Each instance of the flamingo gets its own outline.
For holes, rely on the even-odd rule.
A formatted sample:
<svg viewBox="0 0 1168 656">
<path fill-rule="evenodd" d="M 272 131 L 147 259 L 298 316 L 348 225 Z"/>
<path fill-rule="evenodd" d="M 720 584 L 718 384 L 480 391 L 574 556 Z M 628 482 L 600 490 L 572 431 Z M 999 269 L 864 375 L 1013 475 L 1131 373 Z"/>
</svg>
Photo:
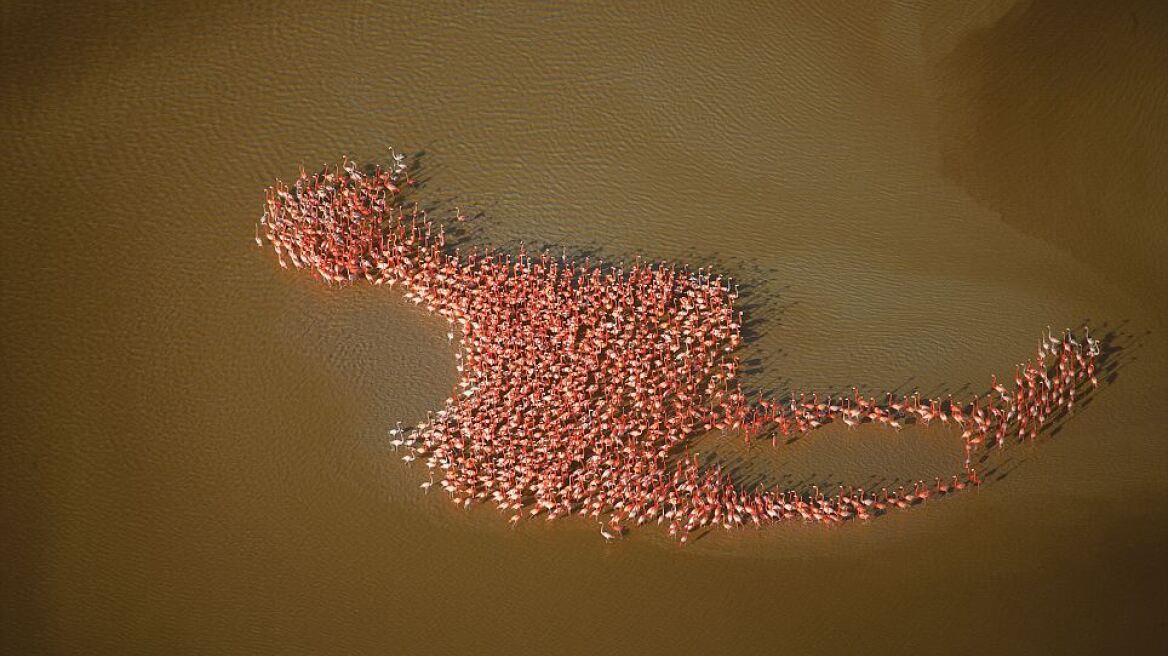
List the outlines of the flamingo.
<svg viewBox="0 0 1168 656">
<path fill-rule="evenodd" d="M 604 525 L 602 523 L 600 526 L 600 535 L 604 538 L 606 542 L 611 542 L 616 536 L 606 530 Z"/>
</svg>

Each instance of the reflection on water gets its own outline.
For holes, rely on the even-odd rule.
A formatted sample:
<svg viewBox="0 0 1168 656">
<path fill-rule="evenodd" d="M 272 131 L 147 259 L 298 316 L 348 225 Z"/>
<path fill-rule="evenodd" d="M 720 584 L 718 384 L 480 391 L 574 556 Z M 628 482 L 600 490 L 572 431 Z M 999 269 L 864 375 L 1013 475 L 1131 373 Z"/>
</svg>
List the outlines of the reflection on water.
<svg viewBox="0 0 1168 656">
<path fill-rule="evenodd" d="M 3 473 L 4 637 L 16 652 L 551 652 L 807 649 L 888 652 L 910 642 L 938 651 L 1051 652 L 1149 651 L 1163 644 L 1165 514 L 1154 502 L 1168 489 L 1163 428 L 1153 415 L 1164 386 L 1163 213 L 1166 18 L 1160 2 L 1072 5 L 1008 1 L 976 3 L 690 7 L 498 5 L 455 14 L 433 6 L 264 8 L 5 6 L 0 12 L 3 196 Z M 1120 374 L 1056 434 L 1020 451 L 1003 479 L 970 495 L 837 532 L 802 526 L 711 534 L 681 550 L 651 530 L 605 546 L 588 522 L 533 524 L 511 531 L 489 507 L 463 512 L 417 485 L 384 441 L 394 420 L 416 421 L 448 395 L 455 376 L 441 325 L 382 289 L 331 291 L 276 267 L 250 242 L 262 188 L 301 162 L 382 158 L 389 142 L 424 152 L 429 196 L 486 216 L 472 226 L 482 242 L 590 249 L 609 260 L 635 254 L 718 266 L 754 289 L 749 384 L 760 389 L 931 389 L 977 383 L 1032 353 L 1036 328 L 1106 324 L 1124 351 Z M 808 443 L 772 452 L 776 468 L 820 476 L 917 453 L 879 447 L 836 455 Z"/>
</svg>

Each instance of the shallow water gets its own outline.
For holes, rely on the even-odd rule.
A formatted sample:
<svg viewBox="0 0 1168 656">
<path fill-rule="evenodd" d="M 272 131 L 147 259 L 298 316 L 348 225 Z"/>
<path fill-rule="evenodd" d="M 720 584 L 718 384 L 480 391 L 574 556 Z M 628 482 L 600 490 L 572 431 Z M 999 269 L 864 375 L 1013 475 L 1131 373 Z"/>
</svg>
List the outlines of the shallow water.
<svg viewBox="0 0 1168 656">
<path fill-rule="evenodd" d="M 1155 413 L 1164 395 L 1167 217 L 1168 13 L 1157 3 L 937 3 L 824 7 L 821 3 L 656 9 L 641 5 L 577 8 L 499 3 L 470 11 L 313 5 L 209 11 L 151 6 L 111 9 L 6 5 L 0 10 L 3 224 L 2 552 L 3 641 L 21 653 L 289 653 L 798 651 L 1059 653 L 1165 649 L 1168 570 L 1159 556 L 1168 546 L 1168 435 Z M 279 266 L 251 242 L 264 185 L 340 155 L 382 159 L 389 144 L 421 154 L 427 201 L 477 213 L 475 239 L 498 244 L 537 243 L 611 259 L 637 255 L 714 265 L 740 279 L 751 318 L 747 384 L 767 389 L 975 391 L 1032 353 L 1043 328 L 1090 324 L 1113 335 L 1115 375 L 1058 433 L 1017 448 L 982 489 L 862 525 L 714 532 L 682 549 L 651 528 L 606 546 L 589 522 L 530 523 L 512 532 L 494 509 L 455 510 L 389 451 L 384 431 L 397 420 L 416 421 L 448 395 L 456 373 L 441 323 L 384 289 L 329 290 Z M 899 435 L 830 429 L 777 449 L 717 444 L 720 458 L 749 457 L 752 475 L 797 481 L 926 476 L 957 459 L 958 440 L 940 429 Z"/>
</svg>

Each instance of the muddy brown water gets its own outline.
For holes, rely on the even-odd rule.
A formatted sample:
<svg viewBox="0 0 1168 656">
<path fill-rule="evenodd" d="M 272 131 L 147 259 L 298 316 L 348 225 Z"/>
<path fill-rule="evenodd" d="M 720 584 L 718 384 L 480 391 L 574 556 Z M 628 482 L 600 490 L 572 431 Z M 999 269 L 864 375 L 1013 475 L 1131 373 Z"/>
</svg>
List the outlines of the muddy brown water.
<svg viewBox="0 0 1168 656">
<path fill-rule="evenodd" d="M 1167 649 L 1168 433 L 1164 427 L 1168 258 L 1168 13 L 1162 3 L 950 2 L 930 3 L 514 4 L 458 9 L 420 2 L 394 8 L 324 3 L 212 8 L 5 3 L 0 10 L 3 274 L 0 639 L 7 653 L 897 653 L 1152 653 Z M 1092 400 L 1054 433 L 1013 450 L 982 489 L 862 525 L 713 532 L 682 549 L 651 528 L 606 545 L 589 521 L 531 522 L 513 531 L 493 508 L 456 509 L 389 451 L 385 429 L 438 406 L 455 381 L 442 325 L 385 289 L 329 290 L 279 266 L 251 242 L 263 186 L 307 163 L 384 158 L 387 144 L 421 155 L 428 203 L 477 213 L 475 239 L 498 244 L 536 243 L 617 260 L 635 255 L 713 265 L 739 278 L 751 317 L 747 384 L 764 389 L 976 391 L 1032 353 L 1042 330 L 1084 323 L 1112 336 L 1114 369 Z M 952 469 L 958 442 L 943 430 L 848 433 L 833 427 L 774 450 L 703 438 L 697 442 L 750 477 L 778 483 L 903 480 Z"/>
</svg>

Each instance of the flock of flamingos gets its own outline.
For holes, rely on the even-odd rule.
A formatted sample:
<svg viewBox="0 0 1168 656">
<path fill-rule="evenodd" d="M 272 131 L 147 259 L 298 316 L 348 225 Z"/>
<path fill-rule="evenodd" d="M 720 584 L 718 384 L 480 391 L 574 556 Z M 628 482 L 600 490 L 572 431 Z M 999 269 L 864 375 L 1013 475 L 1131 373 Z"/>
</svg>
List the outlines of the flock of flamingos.
<svg viewBox="0 0 1168 656">
<path fill-rule="evenodd" d="M 994 379 L 987 393 L 963 401 L 889 395 L 883 397 L 796 395 L 783 399 L 748 401 L 736 379 L 742 315 L 734 309 L 738 290 L 712 271 L 637 260 L 626 267 L 609 267 L 536 253 L 448 248 L 444 229 L 402 195 L 414 184 L 401 154 L 386 168 L 360 169 L 348 161 L 268 188 L 255 242 L 271 244 L 281 265 L 305 269 L 328 284 L 345 285 L 359 280 L 404 290 L 405 298 L 448 320 L 450 341 L 457 339 L 458 388 L 444 406 L 414 427 L 390 429 L 392 446 L 405 450 L 404 461 L 423 460 L 429 471 L 426 491 L 436 482 L 455 503 L 494 502 L 513 523 L 578 514 L 596 518 L 606 541 L 620 535 L 629 524 L 662 523 L 681 544 L 706 526 L 738 527 L 796 520 L 833 524 L 855 518 L 863 520 L 980 484 L 973 462 L 975 453 L 1034 437 L 1057 413 L 1073 411 L 1076 395 L 1097 384 L 1095 369 L 1101 346 L 1087 334 L 1045 334 L 1035 358 L 1017 368 L 1011 381 Z M 907 423 L 942 423 L 959 430 L 965 454 L 960 471 L 949 479 L 893 490 L 841 489 L 837 492 L 744 489 L 719 467 L 704 467 L 683 448 L 688 436 L 707 431 L 737 432 L 749 440 L 807 431 L 836 420 L 852 427 L 871 422 L 897 431 Z"/>
</svg>

